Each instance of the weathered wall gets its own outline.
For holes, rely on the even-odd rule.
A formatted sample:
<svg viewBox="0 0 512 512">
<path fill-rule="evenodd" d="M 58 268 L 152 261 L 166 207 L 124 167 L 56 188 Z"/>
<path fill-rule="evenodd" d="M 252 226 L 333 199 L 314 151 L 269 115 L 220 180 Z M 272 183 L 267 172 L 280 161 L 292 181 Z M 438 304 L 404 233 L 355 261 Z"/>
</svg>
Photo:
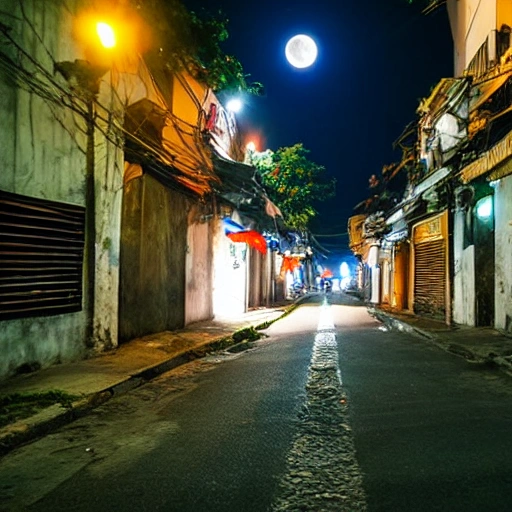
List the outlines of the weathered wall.
<svg viewBox="0 0 512 512">
<path fill-rule="evenodd" d="M 248 251 L 250 254 L 249 260 L 248 287 L 248 307 L 250 308 L 255 307 L 260 305 L 262 298 L 262 285 L 261 281 L 262 277 L 262 264 L 260 254 L 256 251 L 248 246 Z"/>
<path fill-rule="evenodd" d="M 0 189 L 30 196 L 86 206 L 85 189 L 85 177 L 88 158 L 86 120 L 61 103 L 42 98 L 46 88 L 53 90 L 45 76 L 66 87 L 65 79 L 54 71 L 54 62 L 71 61 L 84 58 L 81 47 L 72 37 L 73 16 L 84 2 L 70 0 L 61 2 L 50 0 L 43 2 L 23 2 L 23 13 L 20 8 L 20 2 L 3 2 L 0 22 L 12 28 L 11 34 L 17 42 L 40 66 L 37 72 L 27 57 L 15 62 L 34 74 L 38 91 L 28 91 L 11 81 L 17 70 L 0 72 L 0 114 L 3 121 L 0 125 Z M 23 364 L 47 366 L 57 361 L 65 361 L 81 357 L 85 351 L 87 322 L 85 302 L 84 309 L 76 313 L 45 317 L 21 319 L 1 322 L 0 355 L 0 378 L 10 375 Z M 110 301 L 117 296 L 115 249 L 118 240 L 119 212 L 112 204 L 122 175 L 112 175 L 119 157 L 119 151 L 108 146 L 102 133 L 96 135 L 96 158 L 99 163 L 96 173 L 98 194 L 97 201 L 97 233 L 102 235 L 97 245 L 110 248 L 97 258 L 97 273 L 100 278 L 110 275 L 109 294 L 97 289 L 100 311 L 108 312 Z M 116 318 L 99 318 L 95 321 L 97 334 L 109 331 L 108 338 L 115 337 Z M 17 50 L 12 47 L 1 46 L 0 51 L 17 58 Z M 84 103 L 77 102 L 84 109 Z"/>
<path fill-rule="evenodd" d="M 466 211 L 461 209 L 455 212 L 454 217 L 454 233 L 453 240 L 454 262 L 453 314 L 453 321 L 458 324 L 474 326 L 476 321 L 475 275 L 475 251 L 474 245 L 465 246 L 465 226 L 468 214 Z"/>
<path fill-rule="evenodd" d="M 187 231 L 187 199 L 182 195 L 165 187 L 153 178 L 147 174 L 130 181 L 125 187 L 122 211 L 121 257 L 119 329 L 120 342 L 147 334 L 183 328 L 185 320 L 185 274 Z"/>
<path fill-rule="evenodd" d="M 495 190 L 494 202 L 495 208 L 495 258 L 496 262 L 495 285 L 495 327 L 506 331 L 512 334 L 512 217 L 512 174 L 507 177 L 503 178 L 496 183 Z"/>
<path fill-rule="evenodd" d="M 269 260 L 271 252 L 267 251 L 266 256 L 251 247 L 249 265 L 250 265 L 249 276 L 248 307 L 258 307 L 266 305 L 269 298 Z"/>
<path fill-rule="evenodd" d="M 115 100 L 116 97 L 110 85 L 110 77 L 108 73 L 102 81 L 98 98 L 99 105 L 109 105 L 112 111 L 117 113 L 115 122 L 108 112 L 102 111 L 98 105 L 95 110 L 101 116 L 96 121 L 98 126 L 95 130 L 94 137 L 95 216 L 95 271 L 93 336 L 92 343 L 96 349 L 117 347 L 118 340 L 119 261 L 121 222 L 121 209 L 123 193 L 123 168 L 124 160 L 123 143 L 117 125 L 122 122 L 123 114 Z M 109 134 L 109 139 L 105 138 L 104 133 Z M 86 251 L 85 258 L 89 257 Z"/>
<path fill-rule="evenodd" d="M 212 262 L 213 256 L 213 222 L 200 222 L 200 212 L 198 207 L 194 205 L 189 215 L 189 223 L 187 237 L 186 283 L 185 325 L 194 322 L 213 318 L 212 294 L 213 286 L 213 266 Z"/>
<path fill-rule="evenodd" d="M 221 219 L 215 218 L 214 246 L 213 309 L 214 317 L 236 316 L 246 311 L 246 289 L 247 267 L 247 245 L 243 243 L 232 243 L 229 238 L 225 235 Z M 240 221 L 235 218 L 235 222 Z"/>
</svg>

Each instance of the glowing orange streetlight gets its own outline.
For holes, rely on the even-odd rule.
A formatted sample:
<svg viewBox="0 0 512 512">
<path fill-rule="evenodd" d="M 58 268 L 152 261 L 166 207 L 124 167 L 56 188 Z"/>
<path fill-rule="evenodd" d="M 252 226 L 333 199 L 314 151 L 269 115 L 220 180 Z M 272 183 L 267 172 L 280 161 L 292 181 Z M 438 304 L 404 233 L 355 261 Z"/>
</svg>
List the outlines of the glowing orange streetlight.
<svg viewBox="0 0 512 512">
<path fill-rule="evenodd" d="M 102 45 L 106 48 L 113 48 L 116 44 L 116 39 L 114 29 L 108 24 L 104 22 L 96 22 L 96 31 Z"/>
</svg>

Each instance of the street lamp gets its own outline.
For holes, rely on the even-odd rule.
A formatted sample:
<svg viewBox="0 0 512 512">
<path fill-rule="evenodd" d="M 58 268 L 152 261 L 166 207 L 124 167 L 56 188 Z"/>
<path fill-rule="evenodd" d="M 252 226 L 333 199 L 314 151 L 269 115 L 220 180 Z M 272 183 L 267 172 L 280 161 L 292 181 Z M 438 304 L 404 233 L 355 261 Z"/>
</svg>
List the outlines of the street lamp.
<svg viewBox="0 0 512 512">
<path fill-rule="evenodd" d="M 116 39 L 114 29 L 108 24 L 104 22 L 97 22 L 96 27 L 96 32 L 98 36 L 103 47 L 108 49 L 113 48 L 116 44 Z"/>
<path fill-rule="evenodd" d="M 235 113 L 237 113 L 241 111 L 243 105 L 242 101 L 238 98 L 234 98 L 230 100 L 229 100 L 226 106 L 228 111 Z"/>
</svg>

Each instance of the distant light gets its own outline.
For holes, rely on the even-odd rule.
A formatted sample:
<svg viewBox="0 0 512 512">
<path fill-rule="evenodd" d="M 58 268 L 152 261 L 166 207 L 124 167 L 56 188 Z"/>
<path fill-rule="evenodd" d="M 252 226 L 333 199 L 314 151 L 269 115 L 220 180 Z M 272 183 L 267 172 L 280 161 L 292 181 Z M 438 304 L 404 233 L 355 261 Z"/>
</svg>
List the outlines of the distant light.
<svg viewBox="0 0 512 512">
<path fill-rule="evenodd" d="M 346 262 L 342 262 L 340 266 L 340 275 L 342 278 L 346 278 L 350 276 L 350 270 L 348 265 Z"/>
<path fill-rule="evenodd" d="M 487 196 L 479 201 L 478 204 L 476 211 L 477 216 L 482 219 L 491 217 L 492 215 L 492 209 L 493 205 L 492 202 L 492 196 Z"/>
<path fill-rule="evenodd" d="M 238 113 L 242 108 L 243 105 L 241 100 L 237 98 L 228 101 L 227 106 L 228 111 L 230 111 L 234 113 Z"/>
<path fill-rule="evenodd" d="M 246 148 L 248 151 L 252 151 L 252 152 L 256 150 L 256 146 L 254 142 L 252 141 L 251 141 L 247 143 Z"/>
<path fill-rule="evenodd" d="M 116 44 L 115 34 L 113 28 L 106 23 L 102 22 L 98 22 L 96 25 L 96 30 L 98 35 L 100 39 L 101 44 L 106 48 L 113 48 Z"/>
</svg>

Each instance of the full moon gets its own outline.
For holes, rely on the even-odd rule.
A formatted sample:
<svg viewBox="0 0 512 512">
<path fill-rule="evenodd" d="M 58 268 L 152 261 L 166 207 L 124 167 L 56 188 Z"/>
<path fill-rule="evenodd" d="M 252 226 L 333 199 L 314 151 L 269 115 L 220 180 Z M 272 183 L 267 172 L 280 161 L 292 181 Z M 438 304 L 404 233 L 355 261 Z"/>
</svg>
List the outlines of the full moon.
<svg viewBox="0 0 512 512">
<path fill-rule="evenodd" d="M 315 62 L 318 52 L 316 42 L 310 37 L 302 33 L 291 38 L 287 43 L 285 49 L 285 54 L 288 61 L 291 65 L 297 68 L 305 68 L 310 66 Z"/>
</svg>

